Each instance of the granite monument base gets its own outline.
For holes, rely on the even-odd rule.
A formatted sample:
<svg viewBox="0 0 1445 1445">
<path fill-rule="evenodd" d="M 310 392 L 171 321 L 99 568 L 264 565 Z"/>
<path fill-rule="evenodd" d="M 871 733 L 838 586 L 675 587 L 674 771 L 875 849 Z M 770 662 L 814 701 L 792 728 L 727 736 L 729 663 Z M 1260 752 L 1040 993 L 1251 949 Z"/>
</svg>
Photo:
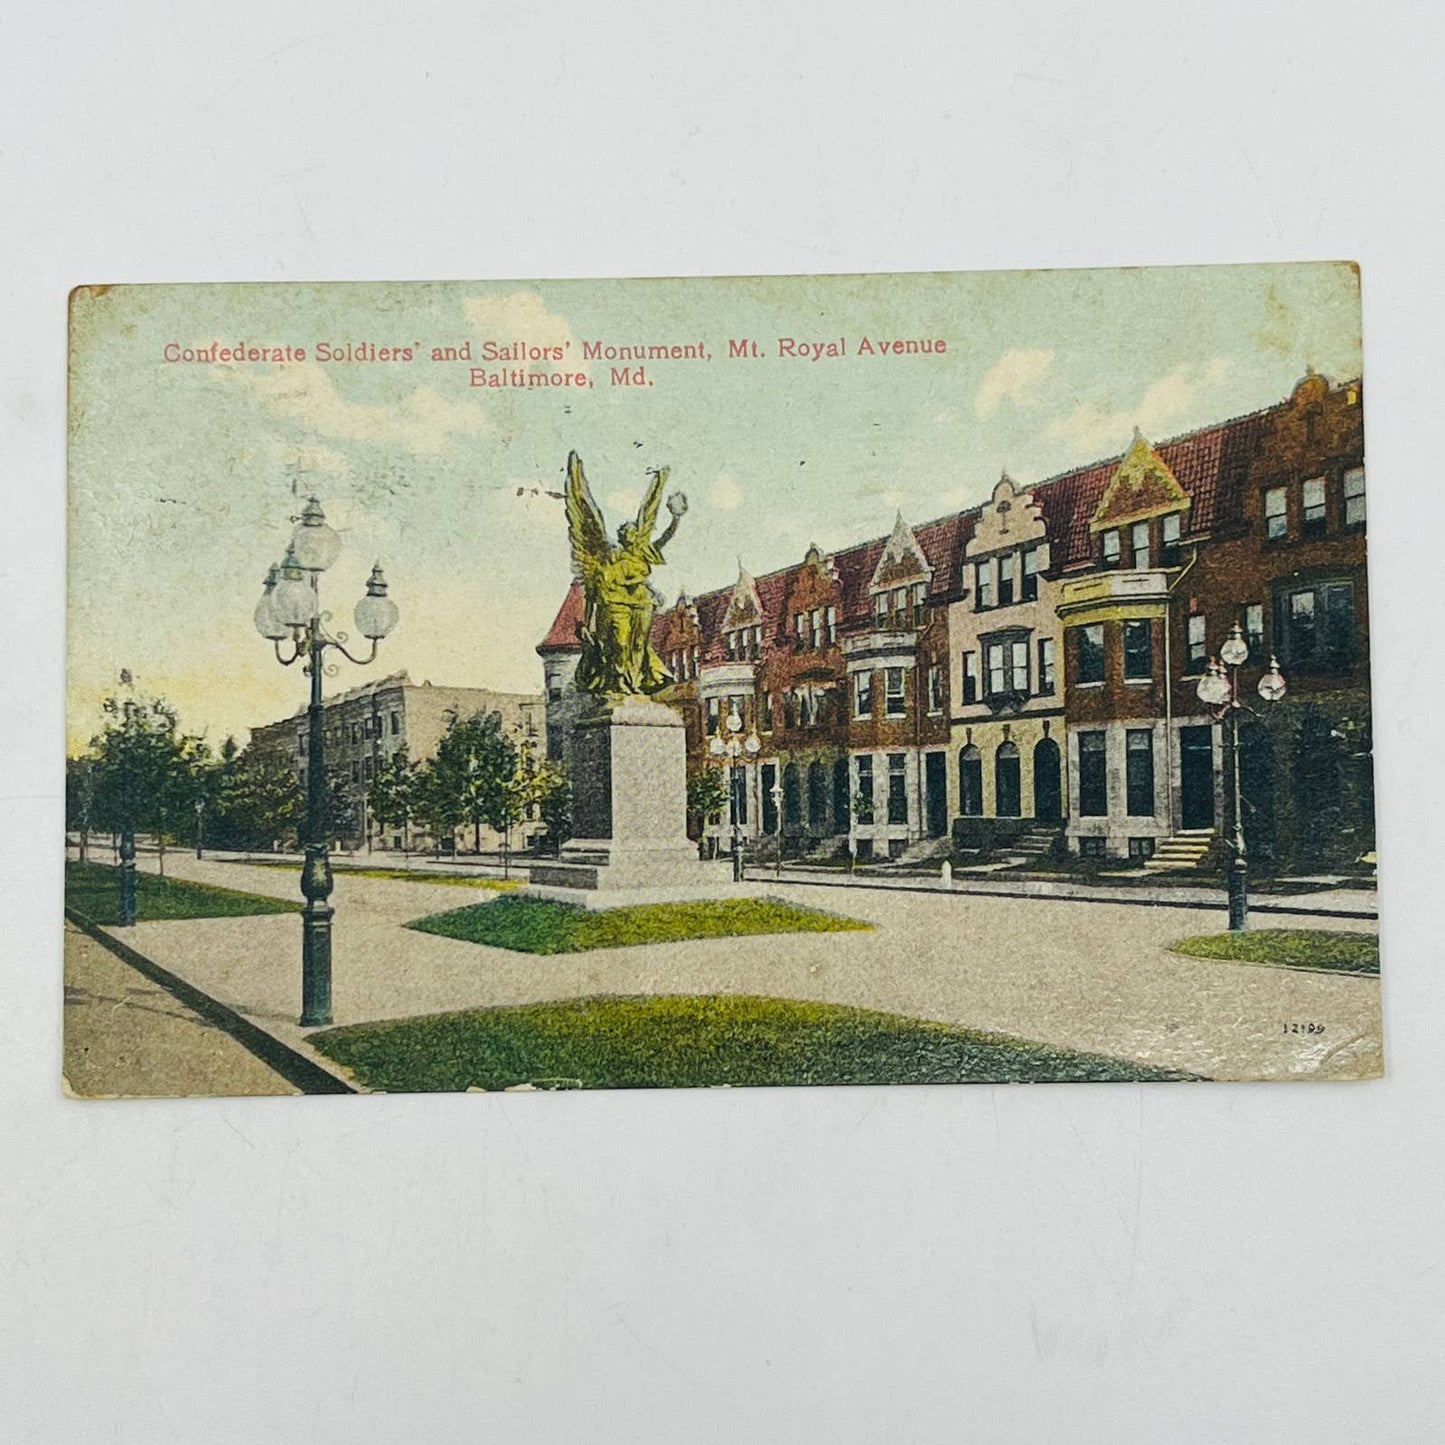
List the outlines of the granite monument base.
<svg viewBox="0 0 1445 1445">
<path fill-rule="evenodd" d="M 576 836 L 564 846 L 557 861 L 539 860 L 531 865 L 527 896 L 577 903 L 592 908 L 624 906 L 629 903 L 729 896 L 732 892 L 730 864 L 700 862 L 697 847 L 686 834 L 686 743 L 683 719 L 669 707 L 638 696 L 612 700 L 575 722 L 572 743 L 573 823 Z"/>
</svg>

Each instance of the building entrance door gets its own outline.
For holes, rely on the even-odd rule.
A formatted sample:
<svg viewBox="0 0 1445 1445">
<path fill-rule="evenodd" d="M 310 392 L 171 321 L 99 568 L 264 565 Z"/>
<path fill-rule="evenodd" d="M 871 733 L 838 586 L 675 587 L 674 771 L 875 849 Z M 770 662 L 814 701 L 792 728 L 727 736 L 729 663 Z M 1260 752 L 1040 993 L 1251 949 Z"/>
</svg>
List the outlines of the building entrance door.
<svg viewBox="0 0 1445 1445">
<path fill-rule="evenodd" d="M 1213 729 L 1209 726 L 1193 726 L 1180 728 L 1181 780 L 1181 826 L 1185 829 L 1211 828 L 1215 822 L 1213 752 Z"/>
<path fill-rule="evenodd" d="M 926 825 L 929 837 L 943 837 L 947 830 L 948 809 L 947 804 L 947 782 L 946 778 L 947 756 L 944 752 L 932 752 L 925 755 L 925 777 Z"/>
<path fill-rule="evenodd" d="M 1061 762 L 1059 746 L 1051 737 L 1044 737 L 1036 744 L 1033 755 L 1034 814 L 1037 821 L 1053 823 L 1060 821 L 1062 813 Z"/>
</svg>

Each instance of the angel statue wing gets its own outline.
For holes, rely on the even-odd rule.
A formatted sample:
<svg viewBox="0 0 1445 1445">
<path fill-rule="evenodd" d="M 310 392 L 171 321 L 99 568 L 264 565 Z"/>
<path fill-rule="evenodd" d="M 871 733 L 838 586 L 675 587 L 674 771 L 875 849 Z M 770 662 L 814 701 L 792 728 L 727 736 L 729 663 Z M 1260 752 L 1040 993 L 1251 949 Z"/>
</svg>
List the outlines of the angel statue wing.
<svg viewBox="0 0 1445 1445">
<path fill-rule="evenodd" d="M 650 543 L 652 539 L 669 471 L 666 466 L 653 473 L 653 480 L 640 506 L 636 520 L 636 527 L 643 538 Z"/>
<path fill-rule="evenodd" d="M 581 578 L 589 593 L 597 586 L 600 569 L 611 551 L 602 516 L 588 485 L 580 456 L 573 450 L 568 457 L 565 505 L 574 574 Z"/>
</svg>

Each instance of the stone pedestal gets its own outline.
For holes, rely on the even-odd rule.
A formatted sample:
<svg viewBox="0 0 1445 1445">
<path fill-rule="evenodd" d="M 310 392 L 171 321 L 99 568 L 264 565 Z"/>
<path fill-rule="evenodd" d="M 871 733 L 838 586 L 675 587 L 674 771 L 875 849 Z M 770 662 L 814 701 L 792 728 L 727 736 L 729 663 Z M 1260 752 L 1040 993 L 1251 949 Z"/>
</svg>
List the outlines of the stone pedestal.
<svg viewBox="0 0 1445 1445">
<path fill-rule="evenodd" d="M 531 865 L 528 895 L 600 908 L 669 898 L 722 896 L 730 891 L 730 865 L 700 862 L 696 845 L 686 835 L 686 743 L 683 719 L 669 707 L 644 698 L 632 697 L 611 702 L 575 722 L 572 743 L 573 839 L 563 846 L 558 861 L 538 860 Z"/>
</svg>

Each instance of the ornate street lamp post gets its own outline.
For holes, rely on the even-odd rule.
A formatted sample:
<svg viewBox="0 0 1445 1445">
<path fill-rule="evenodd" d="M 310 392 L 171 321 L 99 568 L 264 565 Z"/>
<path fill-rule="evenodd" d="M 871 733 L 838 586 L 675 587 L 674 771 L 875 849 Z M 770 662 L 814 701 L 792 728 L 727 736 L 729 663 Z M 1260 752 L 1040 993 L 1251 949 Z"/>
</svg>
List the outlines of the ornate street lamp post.
<svg viewBox="0 0 1445 1445">
<path fill-rule="evenodd" d="M 379 563 L 373 567 L 364 596 L 353 610 L 357 631 L 372 642 L 369 654 L 357 658 L 346 648 L 347 633 L 326 630 L 332 614 L 320 610 L 319 577 L 335 560 L 341 548 L 340 536 L 327 524 L 320 502 L 312 496 L 300 515 L 283 563 L 270 569 L 253 618 L 259 633 L 273 642 L 277 659 L 287 667 L 300 660 L 310 679 L 306 779 L 307 789 L 301 890 L 306 900 L 303 910 L 302 999 L 301 1025 L 308 1027 L 331 1023 L 331 927 L 334 910 L 328 901 L 334 883 L 329 857 L 322 674 L 335 674 L 335 664 L 325 665 L 324 652 L 332 647 L 355 664 L 366 665 L 375 659 L 379 640 L 391 633 L 400 617 L 396 603 L 387 596 L 387 585 Z M 290 638 L 292 654 L 283 655 L 282 641 Z"/>
<path fill-rule="evenodd" d="M 137 875 L 134 809 L 135 794 L 131 755 L 133 741 L 132 722 L 136 712 L 136 703 L 128 697 L 123 704 L 125 727 L 122 740 L 121 775 L 121 827 L 118 850 L 119 924 L 125 927 L 134 926 L 137 920 Z M 129 674 L 122 674 L 128 680 Z"/>
<path fill-rule="evenodd" d="M 784 793 L 780 770 L 770 791 L 773 800 L 776 829 L 775 877 L 780 879 L 783 848 L 783 817 L 782 806 Z"/>
<path fill-rule="evenodd" d="M 203 824 L 206 802 L 205 798 L 198 798 L 194 805 L 196 814 L 196 860 L 201 860 L 203 856 Z"/>
<path fill-rule="evenodd" d="M 742 881 L 744 874 L 739 827 L 739 790 L 743 783 L 743 760 L 752 761 L 760 752 L 762 744 L 755 732 L 751 731 L 743 738 L 743 721 L 734 707 L 726 719 L 719 723 L 719 731 L 711 741 L 710 750 L 712 756 L 721 760 L 725 759 L 729 772 L 729 806 L 733 877 L 734 881 Z"/>
<path fill-rule="evenodd" d="M 1239 752 L 1239 714 L 1245 711 L 1254 712 L 1239 699 L 1239 668 L 1247 661 L 1249 649 L 1238 622 L 1197 686 L 1197 697 L 1209 706 L 1216 720 L 1228 724 L 1230 748 L 1231 847 L 1232 855 L 1227 880 L 1229 927 L 1232 932 L 1247 929 L 1247 859 L 1243 826 Z M 1286 684 L 1275 657 L 1271 656 L 1269 668 L 1260 679 L 1257 690 L 1262 700 L 1273 703 L 1285 696 Z"/>
</svg>

